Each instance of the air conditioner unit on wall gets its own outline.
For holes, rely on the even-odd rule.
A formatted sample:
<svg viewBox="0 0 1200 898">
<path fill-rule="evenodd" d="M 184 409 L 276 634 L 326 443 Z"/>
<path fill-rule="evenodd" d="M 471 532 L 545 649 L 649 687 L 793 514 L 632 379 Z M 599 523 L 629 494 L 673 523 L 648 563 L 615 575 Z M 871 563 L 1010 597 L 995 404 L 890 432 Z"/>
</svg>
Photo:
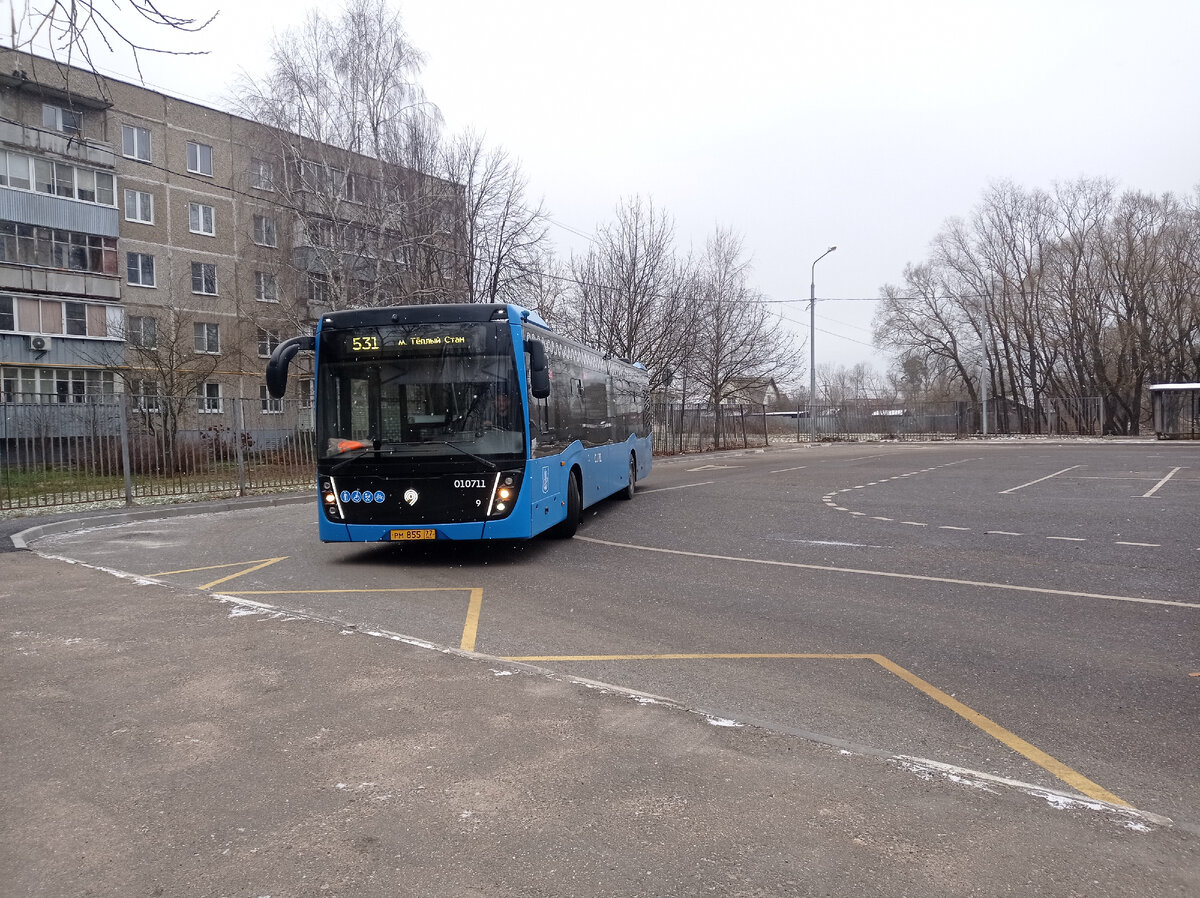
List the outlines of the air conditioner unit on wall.
<svg viewBox="0 0 1200 898">
<path fill-rule="evenodd" d="M 29 338 L 29 345 L 31 350 L 37 352 L 43 352 L 48 350 L 52 344 L 52 337 L 41 335 L 31 335 Z"/>
</svg>

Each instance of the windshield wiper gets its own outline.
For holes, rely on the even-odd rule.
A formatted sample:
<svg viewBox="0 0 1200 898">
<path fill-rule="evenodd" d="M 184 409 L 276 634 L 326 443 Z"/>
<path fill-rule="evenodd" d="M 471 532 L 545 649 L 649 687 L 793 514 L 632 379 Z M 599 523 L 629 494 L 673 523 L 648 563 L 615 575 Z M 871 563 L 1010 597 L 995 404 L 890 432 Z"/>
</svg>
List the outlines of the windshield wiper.
<svg viewBox="0 0 1200 898">
<path fill-rule="evenodd" d="M 486 458 L 472 452 L 455 443 L 444 440 L 423 440 L 418 444 L 423 445 L 443 445 L 454 449 L 464 454 L 483 465 L 490 470 L 494 471 L 499 469 L 499 466 Z"/>
</svg>

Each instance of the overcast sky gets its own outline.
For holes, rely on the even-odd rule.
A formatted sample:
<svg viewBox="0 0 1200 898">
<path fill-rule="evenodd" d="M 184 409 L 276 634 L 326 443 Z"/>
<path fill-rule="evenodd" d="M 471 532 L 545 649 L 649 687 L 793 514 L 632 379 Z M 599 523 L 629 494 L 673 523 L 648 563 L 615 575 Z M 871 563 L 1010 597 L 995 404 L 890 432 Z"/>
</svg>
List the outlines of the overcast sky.
<svg viewBox="0 0 1200 898">
<path fill-rule="evenodd" d="M 641 194 L 675 217 L 680 248 L 698 247 L 718 224 L 739 231 L 753 255 L 755 284 L 793 321 L 797 339 L 807 338 L 811 263 L 831 244 L 839 247 L 816 268 L 818 364 L 888 363 L 871 349 L 870 315 L 881 285 L 900 282 L 905 264 L 923 260 L 930 241 L 948 217 L 969 215 L 991 181 L 1008 178 L 1029 189 L 1084 176 L 1111 177 L 1128 189 L 1186 194 L 1200 184 L 1200 3 L 1195 0 L 1015 0 L 906 0 L 686 2 L 534 0 L 396 0 L 410 38 L 429 58 L 421 81 L 452 132 L 471 127 L 521 161 L 534 199 L 541 197 L 557 223 L 551 233 L 562 256 L 587 245 L 579 236 L 612 219 L 619 199 Z M 220 8 L 217 22 L 182 46 L 210 49 L 208 57 L 142 58 L 147 86 L 219 107 L 235 71 L 264 72 L 271 32 L 299 24 L 311 6 L 302 0 L 175 0 L 164 5 L 193 15 Z M 138 80 L 127 53 L 107 62 L 107 73 Z"/>
</svg>

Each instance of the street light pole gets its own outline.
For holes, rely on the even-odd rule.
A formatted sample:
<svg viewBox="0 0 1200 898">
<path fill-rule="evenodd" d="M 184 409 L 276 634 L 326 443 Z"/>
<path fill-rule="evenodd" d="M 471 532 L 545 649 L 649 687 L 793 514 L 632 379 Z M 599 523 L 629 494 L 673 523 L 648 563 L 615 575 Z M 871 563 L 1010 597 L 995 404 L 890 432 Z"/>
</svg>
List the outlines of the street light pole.
<svg viewBox="0 0 1200 898">
<path fill-rule="evenodd" d="M 815 354 L 815 265 L 827 255 L 837 249 L 836 245 L 829 248 L 813 261 L 810 272 L 810 377 L 809 404 L 809 418 L 811 439 L 815 442 L 815 407 L 816 389 Z"/>
</svg>

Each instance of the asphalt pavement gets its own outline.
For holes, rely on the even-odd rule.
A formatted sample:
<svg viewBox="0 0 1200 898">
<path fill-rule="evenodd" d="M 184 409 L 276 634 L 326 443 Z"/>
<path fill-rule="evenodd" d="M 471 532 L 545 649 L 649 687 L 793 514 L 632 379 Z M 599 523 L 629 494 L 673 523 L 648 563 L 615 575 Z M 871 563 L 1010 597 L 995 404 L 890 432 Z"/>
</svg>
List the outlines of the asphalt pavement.
<svg viewBox="0 0 1200 898">
<path fill-rule="evenodd" d="M 1195 896 L 1200 893 L 1200 833 L 1168 820 L 1070 796 L 902 761 L 869 749 L 746 726 L 663 700 L 390 633 L 364 633 L 321 618 L 269 614 L 200 590 L 181 588 L 36 554 L 38 535 L 129 519 L 130 514 L 162 517 L 190 510 L 174 508 L 4 522 L 2 536 L 27 531 L 0 559 L 0 608 L 5 644 L 0 674 L 0 771 L 5 798 L 0 856 L 2 893 L 17 896 L 774 895 L 929 895 Z"/>
</svg>

